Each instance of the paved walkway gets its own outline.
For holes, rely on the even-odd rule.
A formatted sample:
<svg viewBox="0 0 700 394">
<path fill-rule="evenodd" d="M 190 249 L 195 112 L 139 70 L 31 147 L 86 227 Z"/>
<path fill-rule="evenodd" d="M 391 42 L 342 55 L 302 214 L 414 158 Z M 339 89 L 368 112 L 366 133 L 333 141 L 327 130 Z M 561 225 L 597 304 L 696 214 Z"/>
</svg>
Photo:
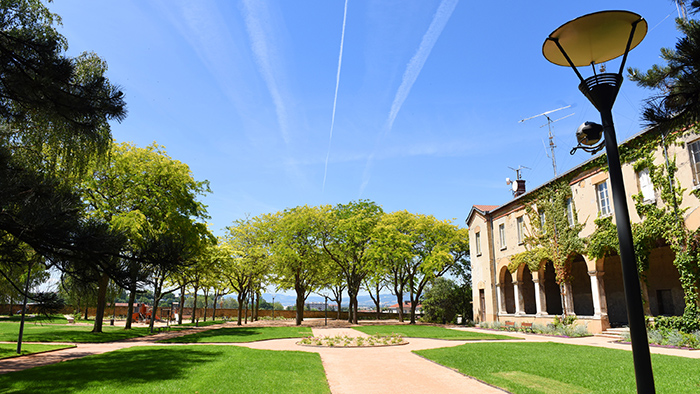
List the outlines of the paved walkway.
<svg viewBox="0 0 700 394">
<path fill-rule="evenodd" d="M 335 394 L 354 393 L 377 393 L 400 392 L 423 393 L 448 392 L 453 393 L 501 393 L 506 392 L 415 355 L 412 350 L 457 346 L 470 342 L 415 338 L 408 338 L 408 345 L 384 347 L 344 348 L 308 347 L 296 345 L 297 339 L 283 339 L 246 343 L 237 343 L 228 345 L 271 350 L 292 350 L 318 353 L 321 357 L 331 391 Z M 169 345 L 154 343 L 158 340 L 218 328 L 222 325 L 216 325 L 180 331 L 172 331 L 149 336 L 102 344 L 77 344 L 76 348 L 0 360 L 0 374 L 41 366 L 134 346 Z M 570 339 L 511 332 L 504 334 L 534 342 L 552 342 L 630 350 L 630 345 L 612 343 L 609 338 L 591 337 Z M 334 336 L 338 335 L 359 336 L 367 335 L 351 328 L 312 328 L 314 336 Z M 657 347 L 651 347 L 651 353 L 672 355 L 700 359 L 700 352 Z M 461 330 L 487 332 L 491 331 L 472 328 L 455 328 Z"/>
</svg>

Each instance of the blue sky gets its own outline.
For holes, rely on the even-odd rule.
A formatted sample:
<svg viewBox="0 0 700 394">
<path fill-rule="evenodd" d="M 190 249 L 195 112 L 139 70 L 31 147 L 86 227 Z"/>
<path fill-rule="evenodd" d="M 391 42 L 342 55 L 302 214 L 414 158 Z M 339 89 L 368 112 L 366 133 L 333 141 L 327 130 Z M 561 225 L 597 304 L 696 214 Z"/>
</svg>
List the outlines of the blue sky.
<svg viewBox="0 0 700 394">
<path fill-rule="evenodd" d="M 516 177 L 510 167 L 526 166 L 523 175 L 530 189 L 553 178 L 552 164 L 544 147 L 548 135 L 543 116 L 520 123 L 521 119 L 571 104 L 570 108 L 552 114 L 552 119 L 574 114 L 552 125 L 557 147 L 555 155 L 560 174 L 591 156 L 582 152 L 569 156 L 577 126 L 586 120 L 601 121 L 598 114 L 577 89 L 578 81 L 572 70 L 549 63 L 540 53 L 545 38 L 560 25 L 583 14 L 609 9 L 631 10 L 643 16 L 649 23 L 648 37 L 629 55 L 628 65 L 645 70 L 659 61 L 659 49 L 676 43 L 676 6 L 667 0 L 566 2 L 562 1 L 484 2 L 448 0 L 382 1 L 338 0 L 217 1 L 209 0 L 105 0 L 97 1 L 57 0 L 48 7 L 63 18 L 62 34 L 68 39 L 70 55 L 92 50 L 109 62 L 108 78 L 124 89 L 129 111 L 128 119 L 111 127 L 115 139 L 145 146 L 155 141 L 165 146 L 170 156 L 188 164 L 197 180 L 210 180 L 213 193 L 204 198 L 216 234 L 237 219 L 301 205 L 335 204 L 370 198 L 388 211 L 404 210 L 462 222 L 473 204 L 503 204 L 513 197 L 504 179 Z M 640 102 L 650 94 L 626 80 L 613 110 L 619 141 L 640 131 Z M 612 60 L 607 71 L 616 70 L 620 62 Z M 580 70 L 587 77 L 591 69 Z"/>
</svg>

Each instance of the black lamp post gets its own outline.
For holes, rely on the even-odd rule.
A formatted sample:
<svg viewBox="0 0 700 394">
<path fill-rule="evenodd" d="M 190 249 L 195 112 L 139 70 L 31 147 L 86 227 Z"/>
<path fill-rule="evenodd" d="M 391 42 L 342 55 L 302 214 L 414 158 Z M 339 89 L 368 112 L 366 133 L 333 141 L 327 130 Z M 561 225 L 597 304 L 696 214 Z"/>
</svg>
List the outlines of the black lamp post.
<svg viewBox="0 0 700 394">
<path fill-rule="evenodd" d="M 550 34 L 544 43 L 542 51 L 545 58 L 554 64 L 571 67 L 581 81 L 579 89 L 600 112 L 602 122 L 602 126 L 588 122 L 580 127 L 577 135 L 579 142 L 590 146 L 596 143 L 596 133 L 600 133 L 601 129 L 604 136 L 610 177 L 620 249 L 620 256 L 632 347 L 637 389 L 637 393 L 655 393 L 655 389 L 637 269 L 625 190 L 623 180 L 617 142 L 611 110 L 623 79 L 622 75 L 628 52 L 642 41 L 648 29 L 647 23 L 640 15 L 627 11 L 604 11 L 583 16 L 566 23 Z M 595 65 L 618 57 L 624 56 L 618 73 L 607 73 L 595 74 Z M 594 75 L 586 79 L 582 77 L 576 67 L 593 66 Z M 597 147 L 581 147 L 585 150 L 594 152 L 603 147 Z"/>
</svg>

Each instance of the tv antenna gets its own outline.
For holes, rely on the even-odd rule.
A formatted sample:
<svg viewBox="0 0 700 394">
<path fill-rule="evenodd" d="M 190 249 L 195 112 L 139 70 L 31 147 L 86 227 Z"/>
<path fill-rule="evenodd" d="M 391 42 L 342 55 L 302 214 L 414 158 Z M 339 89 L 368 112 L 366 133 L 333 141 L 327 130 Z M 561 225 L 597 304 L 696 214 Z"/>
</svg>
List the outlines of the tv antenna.
<svg viewBox="0 0 700 394">
<path fill-rule="evenodd" d="M 545 125 L 539 126 L 541 127 L 548 126 L 549 131 L 548 135 L 549 141 L 549 146 L 551 154 L 546 155 L 551 158 L 555 178 L 558 176 L 557 171 L 555 155 L 555 150 L 556 146 L 554 142 L 554 136 L 551 128 L 551 124 L 571 116 L 575 114 L 574 113 L 552 120 L 549 114 L 565 109 L 569 108 L 572 106 L 567 104 L 567 106 L 552 110 L 536 115 L 521 120 L 517 123 L 521 123 L 528 120 L 542 116 L 546 117 L 547 121 Z"/>
<path fill-rule="evenodd" d="M 531 168 L 523 166 L 519 166 L 517 169 L 512 167 L 507 167 L 516 172 L 516 180 L 511 180 L 510 178 L 506 178 L 506 184 L 511 186 L 513 195 L 515 196 L 518 191 L 519 185 L 523 184 L 522 190 L 524 191 L 524 181 L 522 181 L 522 175 L 521 171 L 524 169 L 531 169 Z"/>
</svg>

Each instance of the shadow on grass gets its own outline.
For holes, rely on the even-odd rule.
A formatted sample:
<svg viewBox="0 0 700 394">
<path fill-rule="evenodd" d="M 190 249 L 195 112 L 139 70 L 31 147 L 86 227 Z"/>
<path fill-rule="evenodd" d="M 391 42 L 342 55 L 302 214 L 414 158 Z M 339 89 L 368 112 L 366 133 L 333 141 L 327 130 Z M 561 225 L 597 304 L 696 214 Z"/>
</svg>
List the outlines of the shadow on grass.
<svg viewBox="0 0 700 394">
<path fill-rule="evenodd" d="M 177 379 L 195 367 L 213 362 L 222 355 L 222 350 L 206 348 L 189 348 L 184 352 L 182 348 L 152 347 L 137 347 L 84 358 L 67 362 L 6 374 L 0 376 L 0 387 L 7 388 L 8 392 L 29 393 L 64 393 L 94 388 L 98 385 L 123 387 L 126 392 L 130 386 L 146 383 L 159 382 Z"/>
<path fill-rule="evenodd" d="M 230 338 L 230 342 L 245 342 L 248 337 L 259 336 L 262 334 L 262 330 L 258 330 L 251 328 L 222 328 L 218 329 L 205 331 L 199 333 L 191 334 L 160 341 L 157 342 L 189 343 L 202 342 L 208 342 L 208 339 L 220 337 L 224 336 Z"/>
</svg>

